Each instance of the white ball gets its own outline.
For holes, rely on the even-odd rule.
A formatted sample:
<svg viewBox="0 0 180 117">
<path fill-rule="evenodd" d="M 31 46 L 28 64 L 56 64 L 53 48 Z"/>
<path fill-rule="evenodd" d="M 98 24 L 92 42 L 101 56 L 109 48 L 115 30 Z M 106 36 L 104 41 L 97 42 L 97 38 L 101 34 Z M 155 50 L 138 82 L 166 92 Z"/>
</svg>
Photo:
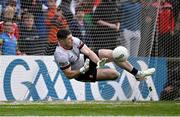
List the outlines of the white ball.
<svg viewBox="0 0 180 117">
<path fill-rule="evenodd" d="M 119 46 L 115 48 L 112 53 L 113 59 L 118 62 L 122 62 L 127 60 L 129 56 L 129 52 L 126 48 L 122 46 Z"/>
</svg>

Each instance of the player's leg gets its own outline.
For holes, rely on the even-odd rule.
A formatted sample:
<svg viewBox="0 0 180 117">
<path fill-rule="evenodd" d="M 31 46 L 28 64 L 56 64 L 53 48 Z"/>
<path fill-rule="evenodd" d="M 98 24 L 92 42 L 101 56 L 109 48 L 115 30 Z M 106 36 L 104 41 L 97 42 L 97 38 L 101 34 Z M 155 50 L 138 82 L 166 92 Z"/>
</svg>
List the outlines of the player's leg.
<svg viewBox="0 0 180 117">
<path fill-rule="evenodd" d="M 103 58 L 108 58 L 107 62 L 108 61 L 109 62 L 113 62 L 120 67 L 124 69 L 135 76 L 137 80 L 142 80 L 147 76 L 148 76 L 152 75 L 155 71 L 155 69 L 153 68 L 148 69 L 143 71 L 139 71 L 131 65 L 132 64 L 128 61 L 119 62 L 114 60 L 112 56 L 112 53 L 113 51 L 109 49 L 101 49 L 98 51 L 98 55 L 100 59 Z"/>
<path fill-rule="evenodd" d="M 108 80 L 113 80 L 117 79 L 120 75 L 120 73 L 113 69 L 107 68 L 103 68 L 105 69 L 97 69 L 97 73 L 96 78 L 97 81 Z"/>
</svg>

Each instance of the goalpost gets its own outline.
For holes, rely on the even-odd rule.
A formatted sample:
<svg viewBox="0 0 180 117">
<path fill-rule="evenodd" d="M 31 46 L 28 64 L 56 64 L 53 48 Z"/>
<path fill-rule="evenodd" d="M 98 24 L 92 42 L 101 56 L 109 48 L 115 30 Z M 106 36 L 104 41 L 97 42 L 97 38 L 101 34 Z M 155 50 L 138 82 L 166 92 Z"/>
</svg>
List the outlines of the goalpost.
<svg viewBox="0 0 180 117">
<path fill-rule="evenodd" d="M 166 26 L 174 21 L 175 26 L 178 24 L 178 14 L 176 9 L 180 6 L 173 3 L 168 3 L 163 6 L 159 6 L 162 0 L 109 0 L 109 3 L 101 3 L 102 0 L 82 0 L 78 3 L 72 0 L 62 1 L 61 6 L 57 6 L 55 0 L 50 0 L 46 3 L 37 2 L 35 5 L 24 1 L 21 4 L 21 18 L 19 17 L 14 21 L 19 27 L 20 38 L 18 38 L 18 44 L 20 51 L 27 55 L 19 56 L 0 56 L 0 77 L 1 75 L 0 84 L 0 101 L 18 100 L 23 101 L 56 100 L 63 100 L 67 101 L 76 100 L 84 101 L 101 100 L 112 100 L 133 101 L 138 100 L 143 101 L 156 100 L 171 100 L 178 99 L 180 94 L 179 87 L 180 80 L 179 79 L 179 55 L 179 28 L 173 28 L 173 24 L 170 24 L 174 30 L 174 34 L 173 32 L 162 35 L 159 31 L 166 31 Z M 107 48 L 112 49 L 120 45 L 125 46 L 130 52 L 130 56 L 129 61 L 136 67 L 141 70 L 151 67 L 156 67 L 156 73 L 152 76 L 143 81 L 136 81 L 132 75 L 112 63 L 108 63 L 107 66 L 117 69 L 122 75 L 115 81 L 105 81 L 93 83 L 84 83 L 73 80 L 68 80 L 54 62 L 53 53 L 57 43 L 56 35 L 57 29 L 68 28 L 72 31 L 73 35 L 78 37 L 93 50 L 95 51 L 101 48 Z M 32 30 L 27 30 L 32 18 L 34 22 Z M 80 21 L 82 14 L 77 14 L 77 12 L 82 13 L 84 10 L 84 22 Z M 80 24 L 76 23 L 74 19 L 80 18 L 79 19 Z M 162 12 L 165 12 L 165 16 L 160 16 Z M 79 4 L 83 9 L 80 7 L 76 8 Z M 170 19 L 167 21 L 168 14 Z"/>
</svg>

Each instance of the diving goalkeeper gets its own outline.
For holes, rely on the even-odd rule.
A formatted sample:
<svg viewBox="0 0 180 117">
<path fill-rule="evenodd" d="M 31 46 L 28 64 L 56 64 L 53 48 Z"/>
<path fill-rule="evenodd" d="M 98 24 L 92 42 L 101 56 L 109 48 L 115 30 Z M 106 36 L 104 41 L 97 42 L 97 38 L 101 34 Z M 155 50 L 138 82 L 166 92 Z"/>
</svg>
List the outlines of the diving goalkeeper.
<svg viewBox="0 0 180 117">
<path fill-rule="evenodd" d="M 155 72 L 155 68 L 151 68 L 144 71 L 139 71 L 135 68 L 126 60 L 120 62 L 113 59 L 112 54 L 113 50 L 105 49 L 101 49 L 97 52 L 94 52 L 89 48 L 79 39 L 75 37 L 73 37 L 70 31 L 66 29 L 61 30 L 57 31 L 58 45 L 56 48 L 54 55 L 55 60 L 58 65 L 62 70 L 68 79 L 75 79 L 79 81 L 86 82 L 92 82 L 106 80 L 113 80 L 117 79 L 120 75 L 120 73 L 114 69 L 104 67 L 105 63 L 108 62 L 113 62 L 117 64 L 120 67 L 124 69 L 135 76 L 136 80 L 140 81 L 141 80 L 145 79 L 146 76 L 150 76 L 151 75 Z"/>
</svg>

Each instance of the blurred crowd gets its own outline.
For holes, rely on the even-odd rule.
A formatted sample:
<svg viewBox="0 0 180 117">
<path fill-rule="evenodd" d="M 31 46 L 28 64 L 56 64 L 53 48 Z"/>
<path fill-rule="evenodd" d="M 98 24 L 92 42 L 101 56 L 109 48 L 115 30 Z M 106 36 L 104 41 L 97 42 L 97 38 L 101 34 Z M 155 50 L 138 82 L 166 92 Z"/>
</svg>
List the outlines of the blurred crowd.
<svg viewBox="0 0 180 117">
<path fill-rule="evenodd" d="M 93 50 L 97 50 L 102 48 L 113 49 L 119 45 L 125 46 L 130 52 L 130 56 L 148 56 L 171 57 L 180 57 L 180 1 L 178 0 L 0 0 L 0 54 L 3 55 L 54 55 L 53 54 L 58 43 L 56 35 L 56 31 L 66 28 L 71 29 L 73 36 L 80 38 L 85 43 Z"/>
<path fill-rule="evenodd" d="M 4 0 L 0 2 L 0 17 L 1 15 L 0 24 L 0 39 L 1 55 L 52 55 L 57 44 L 56 31 L 65 28 L 69 28 L 74 36 L 78 37 L 92 49 L 97 50 L 103 48 L 114 49 L 116 46 L 121 45 L 125 46 L 130 52 L 130 56 L 160 56 L 164 57 L 171 56 L 178 56 L 180 55 L 177 51 L 180 43 L 172 44 L 179 39 L 180 22 L 179 24 L 180 16 L 179 10 L 180 5 L 179 0 L 104 0 Z"/>
</svg>

